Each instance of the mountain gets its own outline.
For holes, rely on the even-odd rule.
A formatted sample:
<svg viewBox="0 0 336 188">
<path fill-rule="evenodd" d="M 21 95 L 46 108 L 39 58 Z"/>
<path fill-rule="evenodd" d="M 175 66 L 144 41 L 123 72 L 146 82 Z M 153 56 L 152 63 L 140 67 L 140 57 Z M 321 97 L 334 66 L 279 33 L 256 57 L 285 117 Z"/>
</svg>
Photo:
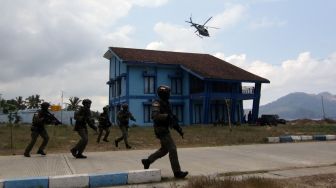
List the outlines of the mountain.
<svg viewBox="0 0 336 188">
<path fill-rule="evenodd" d="M 332 94 L 328 92 L 324 92 L 317 94 L 309 94 L 302 92 L 295 92 L 282 97 L 273 102 L 260 106 L 259 114 L 278 114 L 280 118 L 289 119 L 287 120 L 296 119 L 301 119 L 305 118 L 312 119 L 323 119 L 322 102 L 323 97 L 324 110 L 326 118 L 336 119 L 336 95 L 332 95 Z"/>
</svg>

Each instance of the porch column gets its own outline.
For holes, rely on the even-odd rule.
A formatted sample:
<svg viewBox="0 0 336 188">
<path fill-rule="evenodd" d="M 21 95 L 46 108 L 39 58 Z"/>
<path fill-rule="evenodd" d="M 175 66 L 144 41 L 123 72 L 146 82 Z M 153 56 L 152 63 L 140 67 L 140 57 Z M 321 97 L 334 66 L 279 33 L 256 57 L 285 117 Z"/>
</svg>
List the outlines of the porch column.
<svg viewBox="0 0 336 188">
<path fill-rule="evenodd" d="M 194 123 L 193 119 L 194 121 L 193 112 L 193 101 L 190 97 L 189 104 L 189 125 L 192 125 Z"/>
<path fill-rule="evenodd" d="M 207 81 L 205 81 L 204 93 L 203 104 L 203 122 L 204 124 L 208 124 L 209 122 L 209 106 L 210 90 L 210 83 Z"/>
<path fill-rule="evenodd" d="M 260 99 L 261 87 L 261 83 L 255 83 L 254 96 L 253 102 L 252 115 L 252 122 L 255 123 L 258 117 L 259 109 Z"/>
<path fill-rule="evenodd" d="M 231 118 L 230 116 L 231 119 L 231 123 L 235 123 L 234 124 L 238 121 L 237 120 L 235 117 L 236 111 L 237 101 L 235 97 L 237 96 L 233 95 L 233 98 L 231 100 L 231 110 L 230 114 Z"/>
</svg>

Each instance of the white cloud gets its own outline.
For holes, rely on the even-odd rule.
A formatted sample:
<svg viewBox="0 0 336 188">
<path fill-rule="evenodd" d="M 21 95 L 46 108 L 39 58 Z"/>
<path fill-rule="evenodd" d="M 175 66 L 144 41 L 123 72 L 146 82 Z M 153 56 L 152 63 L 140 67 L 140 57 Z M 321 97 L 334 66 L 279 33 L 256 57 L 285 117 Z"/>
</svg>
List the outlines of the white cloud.
<svg viewBox="0 0 336 188">
<path fill-rule="evenodd" d="M 273 27 L 277 28 L 284 27 L 287 23 L 287 21 L 281 20 L 282 21 L 276 20 L 271 20 L 267 18 L 263 18 L 260 20 L 256 21 L 252 21 L 249 26 L 252 29 L 270 28 L 275 28 Z"/>
<path fill-rule="evenodd" d="M 0 50 L 0 92 L 2 96 L 8 99 L 18 96 L 27 96 L 35 94 L 40 94 L 42 98 L 52 102 L 58 102 L 61 90 L 65 90 L 65 96 L 90 97 L 93 101 L 92 107 L 101 110 L 98 104 L 107 103 L 108 88 L 105 83 L 108 78 L 108 65 L 102 56 L 108 46 L 126 46 L 132 43 L 131 36 L 135 28 L 130 25 L 118 26 L 118 21 L 128 15 L 131 9 L 136 6 L 147 7 L 157 7 L 165 4 L 168 0 L 101 0 L 97 1 L 87 0 L 47 0 L 43 1 L 37 0 L 26 1 L 22 0 L 2 0 L 0 8 L 0 39 L 1 43 Z"/>
<path fill-rule="evenodd" d="M 114 46 L 116 46 L 117 43 L 118 45 L 119 46 L 126 46 L 131 43 L 132 39 L 131 40 L 131 35 L 134 33 L 135 29 L 135 28 L 130 25 L 126 25 L 116 29 L 118 30 L 112 33 L 109 33 L 105 35 L 105 41 L 107 41 Z"/>
<path fill-rule="evenodd" d="M 216 27 L 221 27 L 219 28 L 224 29 L 234 25 L 240 21 L 243 18 L 246 11 L 246 7 L 242 5 L 234 5 L 224 10 L 223 12 L 216 15 L 210 20 L 208 25 Z"/>
<path fill-rule="evenodd" d="M 76 96 L 82 99 L 85 98 L 89 98 L 93 101 L 92 106 L 93 109 L 101 111 L 101 107 L 107 104 L 108 96 L 108 88 L 106 84 L 108 78 L 109 64 L 106 62 L 101 62 L 97 59 L 90 59 L 87 63 L 79 64 L 77 63 L 64 65 L 63 68 L 56 71 L 52 74 L 41 76 L 34 76 L 1 83 L 1 88 L 0 93 L 2 93 L 4 98 L 13 98 L 20 95 L 25 98 L 31 95 L 38 94 L 45 100 L 54 104 L 57 104 L 61 102 L 60 92 L 64 90 L 64 102 L 68 102 L 68 98 L 72 96 Z M 104 105 L 100 104 L 104 103 Z"/>
<path fill-rule="evenodd" d="M 161 6 L 167 3 L 170 0 L 133 0 L 130 2 L 132 2 L 137 5 L 139 6 L 152 7 L 156 7 Z"/>
<path fill-rule="evenodd" d="M 202 49 L 202 40 L 200 40 L 197 36 L 193 34 L 194 30 L 191 28 L 187 28 L 177 25 L 171 25 L 173 24 L 159 22 L 154 26 L 154 30 L 157 35 L 159 36 L 160 40 L 161 41 L 154 41 L 150 43 L 146 46 L 146 49 L 161 50 L 183 51 L 201 51 Z"/>
<path fill-rule="evenodd" d="M 289 93 L 300 91 L 310 93 L 318 93 L 326 91 L 336 94 L 336 87 L 334 70 L 336 69 L 336 52 L 332 54 L 328 57 L 323 59 L 317 59 L 311 56 L 310 52 L 304 52 L 299 54 L 297 58 L 284 61 L 279 65 L 272 65 L 272 64 L 260 61 L 248 61 L 246 54 L 233 55 L 225 57 L 223 53 L 217 53 L 214 55 L 250 72 L 270 80 L 271 84 L 263 84 L 262 91 L 261 104 L 265 104 Z"/>
</svg>

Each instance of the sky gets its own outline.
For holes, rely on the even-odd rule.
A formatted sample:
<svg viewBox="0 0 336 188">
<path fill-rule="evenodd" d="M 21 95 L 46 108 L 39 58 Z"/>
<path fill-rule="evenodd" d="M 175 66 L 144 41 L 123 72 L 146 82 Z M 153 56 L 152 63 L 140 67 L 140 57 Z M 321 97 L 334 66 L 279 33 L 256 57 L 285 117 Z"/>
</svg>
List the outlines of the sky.
<svg viewBox="0 0 336 188">
<path fill-rule="evenodd" d="M 90 98 L 93 102 L 92 109 L 102 111 L 102 107 L 108 104 L 108 60 L 102 57 L 110 46 L 121 47 L 203 53 L 211 54 L 246 70 L 270 80 L 270 84 L 262 84 L 260 105 L 266 104 L 292 92 L 304 92 L 316 94 L 326 91 L 336 95 L 336 22 L 336 0 L 213 0 L 209 1 L 175 0 L 14 0 L 0 0 L 0 97 L 10 99 L 20 96 L 26 98 L 31 95 L 38 94 L 46 101 L 56 104 L 61 104 L 63 92 L 63 102 L 67 102 L 70 97 Z M 185 22 L 191 15 L 194 22 L 203 24 L 209 17 L 213 18 L 206 24 L 221 29 L 209 29 L 210 37 L 201 38 L 194 34 L 195 29 Z"/>
</svg>

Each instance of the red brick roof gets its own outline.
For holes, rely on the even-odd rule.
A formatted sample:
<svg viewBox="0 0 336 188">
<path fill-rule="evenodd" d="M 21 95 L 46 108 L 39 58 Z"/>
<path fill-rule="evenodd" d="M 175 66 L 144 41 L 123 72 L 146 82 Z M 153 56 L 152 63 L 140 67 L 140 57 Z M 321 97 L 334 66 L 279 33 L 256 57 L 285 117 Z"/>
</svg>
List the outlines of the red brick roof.
<svg viewBox="0 0 336 188">
<path fill-rule="evenodd" d="M 194 73 L 206 79 L 233 80 L 258 82 L 269 83 L 269 80 L 266 79 L 251 73 L 220 59 L 208 54 L 190 53 L 181 52 L 161 51 L 151 50 L 137 49 L 127 48 L 111 47 L 108 49 L 113 52 L 120 58 L 125 61 L 129 61 L 133 63 L 155 63 L 169 65 L 181 65 L 183 69 L 188 69 Z M 109 59 L 109 55 L 110 51 L 107 51 L 104 56 L 104 57 Z"/>
</svg>

